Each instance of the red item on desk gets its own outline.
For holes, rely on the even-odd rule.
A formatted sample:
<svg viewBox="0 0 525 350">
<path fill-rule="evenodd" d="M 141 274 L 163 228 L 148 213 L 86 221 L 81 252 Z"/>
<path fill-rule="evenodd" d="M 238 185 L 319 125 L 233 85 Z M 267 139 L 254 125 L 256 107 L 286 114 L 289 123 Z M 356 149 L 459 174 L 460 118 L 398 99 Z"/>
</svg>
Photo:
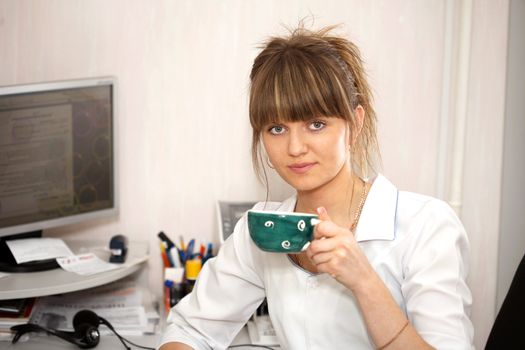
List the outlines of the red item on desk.
<svg viewBox="0 0 525 350">
<path fill-rule="evenodd" d="M 206 248 L 203 243 L 202 245 L 201 243 L 200 248 L 200 254 L 199 254 L 201 261 L 204 258 L 206 250 Z"/>
<path fill-rule="evenodd" d="M 161 257 L 163 261 L 163 264 L 165 268 L 171 266 L 169 260 L 169 259 L 166 252 L 166 248 L 164 244 L 164 242 L 160 242 L 160 245 Z"/>
<path fill-rule="evenodd" d="M 171 289 L 171 285 L 167 285 L 169 284 L 165 283 L 169 281 L 165 281 L 164 286 L 164 297 L 165 309 L 168 313 L 169 312 L 171 308 L 170 297 Z M 173 283 L 172 280 L 171 283 Z"/>
</svg>

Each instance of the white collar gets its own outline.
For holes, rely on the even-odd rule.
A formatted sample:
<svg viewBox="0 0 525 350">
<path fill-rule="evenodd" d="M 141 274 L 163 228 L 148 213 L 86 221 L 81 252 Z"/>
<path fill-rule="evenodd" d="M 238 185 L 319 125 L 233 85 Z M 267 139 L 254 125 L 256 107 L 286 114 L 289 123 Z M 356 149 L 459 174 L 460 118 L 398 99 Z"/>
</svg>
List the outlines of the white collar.
<svg viewBox="0 0 525 350">
<path fill-rule="evenodd" d="M 398 194 L 398 189 L 387 179 L 379 173 L 373 182 L 366 199 L 356 230 L 355 237 L 357 242 L 376 240 L 395 240 L 395 224 Z M 294 211 L 297 199 L 295 195 L 283 201 L 278 211 Z"/>
<path fill-rule="evenodd" d="M 372 184 L 365 202 L 356 230 L 355 237 L 358 242 L 373 240 L 395 240 L 395 225 L 398 194 L 398 189 L 387 179 L 379 173 Z"/>
</svg>

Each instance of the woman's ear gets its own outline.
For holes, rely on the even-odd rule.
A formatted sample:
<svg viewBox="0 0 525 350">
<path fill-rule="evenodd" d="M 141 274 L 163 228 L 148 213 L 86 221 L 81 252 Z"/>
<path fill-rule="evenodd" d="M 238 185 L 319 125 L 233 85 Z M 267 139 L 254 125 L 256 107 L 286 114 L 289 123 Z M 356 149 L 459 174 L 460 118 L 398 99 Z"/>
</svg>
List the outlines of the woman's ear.
<svg viewBox="0 0 525 350">
<path fill-rule="evenodd" d="M 355 130 L 352 130 L 352 146 L 354 145 L 357 139 L 357 138 L 362 130 L 364 121 L 365 113 L 365 112 L 364 108 L 360 105 L 358 105 L 354 111 L 354 114 L 356 119 Z"/>
</svg>

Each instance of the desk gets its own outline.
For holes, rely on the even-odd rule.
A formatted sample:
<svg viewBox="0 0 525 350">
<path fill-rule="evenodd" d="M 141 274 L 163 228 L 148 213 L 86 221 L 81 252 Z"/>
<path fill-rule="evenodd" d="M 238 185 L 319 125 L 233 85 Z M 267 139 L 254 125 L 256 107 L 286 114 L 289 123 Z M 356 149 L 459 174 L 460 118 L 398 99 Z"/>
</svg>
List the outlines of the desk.
<svg viewBox="0 0 525 350">
<path fill-rule="evenodd" d="M 59 338 L 53 336 L 49 336 L 42 334 L 32 336 L 27 342 L 13 344 L 5 342 L 0 342 L 0 349 L 21 350 L 70 350 L 79 349 L 78 347 Z M 99 344 L 95 349 L 100 350 L 119 350 L 124 348 L 116 336 L 111 335 L 107 336 L 103 335 Z M 124 337 L 139 345 L 151 347 L 157 346 L 160 339 L 160 334 L 156 335 L 134 336 Z M 247 344 L 250 342 L 248 334 L 247 328 L 243 327 L 232 343 L 232 345 Z M 255 347 L 245 346 L 247 347 L 240 347 L 235 349 L 243 350 L 256 349 Z M 138 349 L 138 348 L 131 346 L 132 349 Z M 274 348 L 279 350 L 279 347 Z"/>
<path fill-rule="evenodd" d="M 0 342 L 0 349 L 25 350 L 68 350 L 81 349 L 73 344 L 56 337 L 43 334 L 39 334 L 37 335 L 32 335 L 28 341 L 14 344 L 6 342 Z M 124 347 L 116 336 L 108 335 L 109 336 L 102 335 L 100 342 L 95 349 L 100 350 L 117 350 L 124 349 Z M 125 338 L 139 345 L 151 347 L 157 346 L 160 336 L 161 335 L 149 335 L 145 336 L 130 336 Z M 138 348 L 131 346 L 132 349 L 138 349 Z"/>
<path fill-rule="evenodd" d="M 83 276 L 60 269 L 56 269 L 45 271 L 22 273 L 13 273 L 1 279 L 0 286 L 0 300 L 9 299 L 45 296 L 82 290 L 107 284 L 133 274 L 137 280 L 141 278 L 137 275 L 145 272 L 143 267 L 148 259 L 148 242 L 129 242 L 128 258 L 121 268 L 89 276 Z M 37 335 L 27 342 L 13 345 L 8 342 L 0 342 L 0 349 L 79 349 L 74 344 L 68 343 L 58 338 L 42 335 Z M 72 251 L 77 254 L 92 252 L 105 261 L 109 260 L 110 253 L 106 247 L 108 242 L 100 241 L 73 241 L 65 241 Z M 116 337 L 110 336 L 102 338 L 101 343 L 108 342 L 106 349 L 112 349 L 116 348 L 111 341 L 115 341 L 118 346 L 122 346 Z M 159 336 L 143 337 L 147 343 L 155 346 Z"/>
<path fill-rule="evenodd" d="M 130 242 L 128 257 L 122 269 L 113 270 L 90 276 L 82 276 L 59 269 L 39 272 L 16 274 L 3 278 L 0 284 L 0 299 L 22 298 L 29 297 L 50 295 L 80 290 L 102 285 L 115 281 L 139 271 L 148 258 L 148 244 L 143 242 Z M 65 350 L 80 349 L 75 345 L 53 336 L 49 336 L 43 334 L 33 334 L 27 342 L 21 342 L 13 345 L 9 342 L 0 342 L 0 349 L 27 350 Z M 103 246 L 105 242 L 75 241 L 67 241 L 68 246 L 76 253 L 83 253 L 85 249 L 93 251 L 100 257 L 106 259 L 102 256 L 106 253 L 109 257 L 109 252 L 98 251 L 98 247 Z M 102 335 L 100 343 L 95 349 L 104 350 L 125 349 L 118 338 L 113 335 Z M 160 334 L 155 335 L 131 336 L 125 338 L 139 345 L 151 347 L 157 346 L 160 339 Z M 231 345 L 250 343 L 247 329 L 243 327 Z M 237 349 L 244 350 L 256 348 L 247 346 Z M 161 328 L 163 329 L 165 324 L 164 319 L 161 319 Z M 161 311 L 161 318 L 166 318 L 165 314 Z M 132 346 L 131 349 L 139 349 Z M 102 330 L 106 326 L 101 326 Z"/>
<path fill-rule="evenodd" d="M 81 290 L 103 285 L 120 279 L 132 274 L 140 269 L 143 263 L 147 262 L 148 256 L 148 246 L 146 242 L 130 242 L 128 257 L 121 268 L 89 276 L 83 276 L 61 269 L 57 269 L 46 271 L 23 273 L 13 273 L 6 277 L 2 278 L 2 283 L 0 283 L 0 300 L 44 296 Z M 109 260 L 110 253 L 103 249 L 108 242 L 88 241 L 67 241 L 67 244 L 75 254 L 93 252 L 105 261 Z"/>
</svg>

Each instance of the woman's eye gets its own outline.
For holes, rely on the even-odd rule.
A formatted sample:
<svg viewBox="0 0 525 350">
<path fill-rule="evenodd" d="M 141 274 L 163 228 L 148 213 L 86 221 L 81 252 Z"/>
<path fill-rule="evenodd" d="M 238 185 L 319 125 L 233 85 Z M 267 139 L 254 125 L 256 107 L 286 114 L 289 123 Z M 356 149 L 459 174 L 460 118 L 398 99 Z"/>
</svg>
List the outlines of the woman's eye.
<svg viewBox="0 0 525 350">
<path fill-rule="evenodd" d="M 282 134 L 284 131 L 284 127 L 276 125 L 271 127 L 270 126 L 269 131 L 270 133 L 276 135 Z"/>
<path fill-rule="evenodd" d="M 320 130 L 324 128 L 326 124 L 324 122 L 320 121 L 313 121 L 310 125 L 310 129 L 316 131 Z"/>
</svg>

